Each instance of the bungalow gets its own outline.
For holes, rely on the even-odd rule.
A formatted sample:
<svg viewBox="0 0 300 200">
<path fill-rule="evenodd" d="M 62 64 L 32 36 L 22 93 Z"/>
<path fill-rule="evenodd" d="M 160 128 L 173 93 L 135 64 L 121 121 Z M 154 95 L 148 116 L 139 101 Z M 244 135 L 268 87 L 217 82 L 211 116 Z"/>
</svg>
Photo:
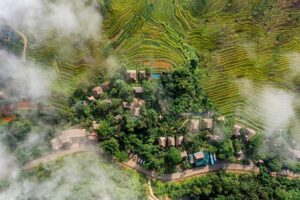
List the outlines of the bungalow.
<svg viewBox="0 0 300 200">
<path fill-rule="evenodd" d="M 88 97 L 88 100 L 91 101 L 95 101 L 97 100 L 93 97 L 95 96 L 92 96 Z"/>
<path fill-rule="evenodd" d="M 132 110 L 131 111 L 133 116 L 135 117 L 139 117 L 140 115 L 140 107 L 132 107 Z"/>
<path fill-rule="evenodd" d="M 170 135 L 167 139 L 168 146 L 170 147 L 174 147 L 175 145 L 175 141 L 174 137 L 170 137 Z"/>
<path fill-rule="evenodd" d="M 127 70 L 126 75 L 126 80 L 130 82 L 136 82 L 137 80 L 137 75 L 136 70 Z"/>
<path fill-rule="evenodd" d="M 176 146 L 179 147 L 177 146 L 182 146 L 182 145 L 184 138 L 183 136 L 176 136 Z"/>
<path fill-rule="evenodd" d="M 84 141 L 88 138 L 90 138 L 90 135 L 86 133 L 86 130 L 84 129 L 71 129 L 63 131 L 62 130 L 62 134 L 56 138 L 52 139 L 51 142 L 52 147 L 54 150 L 58 150 L 62 148 L 66 148 L 71 147 L 75 144 L 80 144 L 80 142 Z M 92 134 L 96 134 L 96 131 L 95 133 Z"/>
<path fill-rule="evenodd" d="M 203 152 L 204 151 L 201 151 L 197 152 L 193 154 L 189 154 L 189 160 L 190 164 L 195 164 L 196 166 L 200 166 L 207 165 L 209 162 L 210 156 L 209 158 L 209 153 Z"/>
<path fill-rule="evenodd" d="M 101 87 L 104 92 L 106 92 L 111 89 L 111 83 L 109 81 L 105 81 L 105 82 L 101 84 Z"/>
<path fill-rule="evenodd" d="M 222 137 L 218 135 L 209 135 L 209 139 L 214 142 L 218 142 L 222 140 Z"/>
<path fill-rule="evenodd" d="M 122 104 L 123 109 L 131 109 L 132 105 L 130 103 L 123 101 Z"/>
<path fill-rule="evenodd" d="M 166 137 L 160 137 L 159 140 L 159 146 L 165 148 L 166 146 Z"/>
<path fill-rule="evenodd" d="M 103 90 L 101 86 L 96 86 L 98 87 L 95 87 L 92 89 L 93 95 L 95 98 L 98 98 L 103 95 L 104 91 L 103 93 Z"/>
<path fill-rule="evenodd" d="M 235 126 L 234 124 L 233 135 L 235 135 L 236 137 L 240 136 L 240 130 L 242 127 L 241 126 L 236 124 Z"/>
<path fill-rule="evenodd" d="M 241 150 L 237 152 L 237 160 L 239 161 L 245 159 L 245 155 L 243 151 Z"/>
<path fill-rule="evenodd" d="M 207 129 L 212 129 L 213 127 L 213 120 L 208 118 L 205 118 L 203 119 L 204 123 L 204 128 Z"/>
<path fill-rule="evenodd" d="M 141 99 L 135 98 L 134 99 L 132 105 L 136 107 L 140 107 L 144 105 L 145 103 L 145 101 Z"/>
<path fill-rule="evenodd" d="M 181 152 L 181 158 L 183 159 L 187 159 L 188 155 L 186 151 L 182 151 L 184 152 Z"/>
<path fill-rule="evenodd" d="M 74 140 L 82 139 L 86 138 L 87 134 L 86 135 L 86 130 L 84 129 L 70 129 L 68 130 L 62 131 L 62 134 L 58 137 L 64 146 L 64 144 L 72 144 Z"/>
<path fill-rule="evenodd" d="M 114 119 L 118 122 L 122 120 L 124 118 L 119 114 L 115 116 Z"/>
<path fill-rule="evenodd" d="M 246 130 L 247 132 L 246 139 L 249 140 L 256 134 L 256 131 L 250 128 L 247 128 Z"/>
<path fill-rule="evenodd" d="M 199 131 L 199 122 L 201 122 L 197 119 L 193 119 L 190 121 L 189 130 L 191 132 L 195 132 Z"/>
<path fill-rule="evenodd" d="M 142 87 L 133 87 L 134 93 L 136 96 L 141 96 L 143 94 L 144 90 Z"/>
<path fill-rule="evenodd" d="M 59 139 L 55 138 L 51 140 L 51 144 L 53 149 L 56 150 L 57 150 L 61 149 L 63 145 L 62 144 Z"/>
<path fill-rule="evenodd" d="M 145 80 L 149 79 L 148 78 L 146 73 L 144 69 L 143 71 L 139 71 L 138 74 L 138 78 L 140 81 Z"/>
</svg>

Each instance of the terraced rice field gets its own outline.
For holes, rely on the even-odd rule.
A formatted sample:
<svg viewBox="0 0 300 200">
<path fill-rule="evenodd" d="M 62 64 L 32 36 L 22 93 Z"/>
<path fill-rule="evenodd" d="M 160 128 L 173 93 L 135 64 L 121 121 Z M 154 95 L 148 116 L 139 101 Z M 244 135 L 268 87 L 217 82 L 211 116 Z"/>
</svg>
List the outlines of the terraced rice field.
<svg viewBox="0 0 300 200">
<path fill-rule="evenodd" d="M 266 85 L 286 91 L 295 91 L 295 85 L 293 81 L 296 75 L 291 67 L 291 62 L 300 62 L 295 60 L 297 56 L 289 56 L 300 52 L 300 12 L 298 6 L 300 2 L 291 0 L 283 1 L 235 0 L 231 1 L 219 0 L 214 1 L 202 0 L 166 0 L 162 1 L 152 0 L 146 0 L 136 1 L 132 0 L 112 1 L 99 1 L 104 8 L 104 29 L 108 36 L 116 53 L 123 63 L 130 67 L 142 68 L 150 65 L 159 72 L 171 70 L 188 63 L 190 59 L 199 58 L 204 74 L 202 81 L 203 87 L 215 104 L 219 112 L 224 115 L 235 115 L 241 122 L 252 127 L 259 129 L 263 126 L 261 116 L 256 112 L 257 102 L 250 102 Z M 253 85 L 251 91 L 243 87 L 241 83 L 246 80 Z"/>
<path fill-rule="evenodd" d="M 29 56 L 37 61 L 52 67 L 58 80 L 53 87 L 55 94 L 52 99 L 52 104 L 61 110 L 65 110 L 68 97 L 77 86 L 88 81 L 95 82 L 106 66 L 106 60 L 109 55 L 117 56 L 121 64 L 129 68 L 137 68 L 141 69 L 151 66 L 154 73 L 173 70 L 190 63 L 191 58 L 199 61 L 203 71 L 202 83 L 203 87 L 214 103 L 219 113 L 225 115 L 235 115 L 239 121 L 254 128 L 260 129 L 263 125 L 261 120 L 263 117 L 257 111 L 257 96 L 265 86 L 272 87 L 287 91 L 295 91 L 300 85 L 297 81 L 300 72 L 297 68 L 300 64 L 300 21 L 299 0 L 276 1 L 270 0 L 230 0 L 165 0 L 161 1 L 155 0 L 99 0 L 103 16 L 103 33 L 100 41 L 92 41 L 87 45 L 75 45 L 70 48 L 68 40 L 60 41 L 49 39 L 44 45 L 36 46 L 29 46 Z M 300 114 L 300 102 L 297 101 L 297 110 Z M 245 82 L 251 83 L 251 89 L 248 88 Z"/>
<path fill-rule="evenodd" d="M 67 108 L 67 104 L 68 98 L 82 83 L 96 83 L 99 77 L 104 68 L 105 60 L 103 56 L 103 48 L 105 45 L 105 41 L 94 41 L 92 46 L 85 45 L 85 46 L 75 46 L 70 47 L 68 41 L 58 41 L 54 39 L 49 39 L 46 45 L 38 46 L 30 45 L 30 56 L 35 59 L 36 62 L 40 62 L 41 64 L 49 67 L 54 75 L 56 81 L 52 87 L 53 96 L 51 98 L 51 105 L 60 110 L 64 112 Z"/>
</svg>

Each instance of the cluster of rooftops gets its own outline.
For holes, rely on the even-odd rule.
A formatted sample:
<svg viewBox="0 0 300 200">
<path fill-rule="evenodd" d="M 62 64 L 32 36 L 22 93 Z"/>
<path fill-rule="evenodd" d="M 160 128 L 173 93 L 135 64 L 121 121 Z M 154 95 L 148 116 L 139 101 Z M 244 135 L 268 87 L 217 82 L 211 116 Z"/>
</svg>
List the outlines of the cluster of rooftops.
<svg viewBox="0 0 300 200">
<path fill-rule="evenodd" d="M 140 112 L 141 106 L 142 106 L 146 103 L 145 102 L 141 97 L 144 92 L 144 88 L 139 86 L 135 86 L 131 88 L 135 96 L 134 100 L 130 103 L 125 101 L 122 102 L 122 105 L 123 109 L 132 111 L 131 112 L 133 117 L 138 117 L 140 116 Z M 127 70 L 126 73 L 126 81 L 129 82 L 134 83 L 138 81 L 139 80 L 150 80 L 151 78 L 151 74 L 144 71 L 131 70 Z M 94 87 L 92 90 L 92 96 L 88 97 L 88 100 L 93 101 L 95 101 L 104 95 L 105 92 L 111 89 L 111 85 L 109 81 L 102 83 L 102 85 Z M 109 104 L 113 103 L 110 99 L 106 99 L 102 101 Z"/>
<path fill-rule="evenodd" d="M 245 134 L 246 140 L 250 140 L 256 133 L 256 131 L 255 130 L 250 128 L 246 128 L 246 136 Z M 233 135 L 237 137 L 240 137 L 241 135 L 240 131 L 243 127 L 241 125 L 235 124 L 234 126 Z"/>
<path fill-rule="evenodd" d="M 198 166 L 210 164 L 213 165 L 216 161 L 216 156 L 207 151 L 201 151 L 189 154 L 188 155 L 186 151 L 182 151 L 181 155 L 184 159 L 188 157 L 189 162 L 194 165 Z M 188 129 L 190 133 L 195 133 L 200 131 L 201 130 L 209 130 L 213 133 L 214 125 L 214 120 L 211 118 L 193 118 L 189 120 L 189 122 Z M 161 148 L 174 147 L 181 147 L 183 146 L 184 136 L 180 135 L 178 136 L 166 136 L 160 137 L 159 136 L 158 143 Z M 238 137 L 241 135 L 240 131 L 243 127 L 240 125 L 236 124 L 234 125 L 233 134 L 234 136 Z M 250 128 L 246 128 L 246 134 L 245 136 L 247 140 L 248 140 L 256 134 L 255 130 Z M 222 139 L 219 135 L 212 134 L 209 136 L 212 141 L 218 141 Z M 237 159 L 240 160 L 245 159 L 245 155 L 243 151 L 241 151 L 237 153 Z M 218 121 L 225 121 L 225 118 L 226 117 L 222 116 L 217 118 Z"/>
</svg>

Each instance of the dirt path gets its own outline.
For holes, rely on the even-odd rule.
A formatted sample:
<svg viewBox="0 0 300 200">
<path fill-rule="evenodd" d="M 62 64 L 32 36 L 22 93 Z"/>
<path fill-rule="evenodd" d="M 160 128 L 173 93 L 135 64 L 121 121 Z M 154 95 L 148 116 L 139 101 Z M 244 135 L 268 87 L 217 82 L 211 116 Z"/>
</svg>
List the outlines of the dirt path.
<svg viewBox="0 0 300 200">
<path fill-rule="evenodd" d="M 56 151 L 48 155 L 38 159 L 32 161 L 26 164 L 24 167 L 25 170 L 29 170 L 36 167 L 40 164 L 43 164 L 48 162 L 51 161 L 55 160 L 61 157 L 73 154 L 87 152 L 96 152 L 95 148 L 90 146 L 85 146 L 81 145 L 83 146 L 77 146 L 67 150 Z"/>
<path fill-rule="evenodd" d="M 22 56 L 23 61 L 26 63 L 26 57 L 28 44 L 28 40 L 24 33 L 23 33 L 20 31 L 16 29 L 14 29 L 17 34 L 21 37 L 22 37 L 24 44 Z"/>
<path fill-rule="evenodd" d="M 148 183 L 149 194 L 150 194 L 149 200 L 159 200 L 154 194 L 151 184 L 151 180 L 149 178 Z"/>
<path fill-rule="evenodd" d="M 151 178 L 161 180 L 167 182 L 172 182 L 181 181 L 185 179 L 197 176 L 201 176 L 223 169 L 228 172 L 237 173 L 259 173 L 259 168 L 254 165 L 249 165 L 231 164 L 223 162 L 220 162 L 212 166 L 207 166 L 199 168 L 195 168 L 181 172 L 174 173 L 170 174 L 159 174 L 154 171 L 149 171 L 143 168 L 137 163 L 131 159 L 128 161 L 123 163 L 123 166 L 134 169 L 135 170 Z"/>
<path fill-rule="evenodd" d="M 169 174 L 159 174 L 154 171 L 150 171 L 145 169 L 134 160 L 131 159 L 126 162 L 120 164 L 125 167 L 133 169 L 140 173 L 141 173 L 147 176 L 151 179 L 157 179 L 166 182 L 176 182 L 184 180 L 192 177 L 203 176 L 208 174 L 214 172 L 221 170 L 225 170 L 227 172 L 235 173 L 239 174 L 244 173 L 259 173 L 259 168 L 253 164 L 247 165 L 236 164 L 232 164 L 224 162 L 219 162 L 212 166 L 206 166 L 199 168 L 195 168 L 180 172 Z M 29 170 L 36 167 L 40 164 L 46 163 L 57 159 L 61 157 L 73 154 L 85 152 L 92 152 L 99 153 L 96 148 L 92 145 L 83 145 L 81 146 L 76 146 L 70 149 L 66 150 L 57 151 L 50 154 L 46 156 L 32 161 L 26 164 L 24 167 L 25 170 Z M 278 173 L 271 176 L 284 176 L 288 178 L 300 178 L 300 174 L 288 173 L 290 174 L 284 173 Z"/>
</svg>

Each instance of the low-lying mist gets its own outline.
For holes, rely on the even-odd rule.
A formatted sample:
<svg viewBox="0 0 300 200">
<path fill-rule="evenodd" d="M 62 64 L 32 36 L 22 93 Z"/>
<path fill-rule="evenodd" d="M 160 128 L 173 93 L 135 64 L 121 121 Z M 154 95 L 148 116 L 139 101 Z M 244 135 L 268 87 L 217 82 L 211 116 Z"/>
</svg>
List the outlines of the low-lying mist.
<svg viewBox="0 0 300 200">
<path fill-rule="evenodd" d="M 72 37 L 73 41 L 85 40 L 98 37 L 101 26 L 101 22 L 102 18 L 100 14 L 97 10 L 97 1 L 93 0 L 92 1 L 62 0 L 57 0 L 53 1 L 45 0 L 11 0 L 7 1 L 0 1 L 0 24 L 8 24 L 14 28 L 19 29 L 32 36 L 36 43 L 45 42 L 45 39 L 51 34 L 55 33 L 57 39 L 62 39 Z"/>
<path fill-rule="evenodd" d="M 63 160 L 59 160 L 48 164 L 43 167 L 39 167 L 33 171 L 24 173 L 19 176 L 11 176 L 6 183 L 1 189 L 0 198 L 4 200 L 27 199 L 43 199 L 48 200 L 81 199 L 92 200 L 96 199 L 103 200 L 131 200 L 144 199 L 145 189 L 142 185 L 137 174 L 133 174 L 129 172 L 119 170 L 118 168 L 104 163 L 98 156 L 92 153 L 83 153 L 63 158 Z"/>
<path fill-rule="evenodd" d="M 298 94 L 289 90 L 285 90 L 277 87 L 265 84 L 266 85 L 257 84 L 246 79 L 238 81 L 241 95 L 245 99 L 245 103 L 240 107 L 236 113 L 239 116 L 248 116 L 247 123 L 256 128 L 262 134 L 265 141 L 264 145 L 261 146 L 259 150 L 262 154 L 273 156 L 288 157 L 288 148 L 294 148 L 294 141 L 299 141 L 300 135 L 298 134 L 300 125 L 299 121 L 297 118 L 297 100 L 300 96 Z"/>
</svg>

